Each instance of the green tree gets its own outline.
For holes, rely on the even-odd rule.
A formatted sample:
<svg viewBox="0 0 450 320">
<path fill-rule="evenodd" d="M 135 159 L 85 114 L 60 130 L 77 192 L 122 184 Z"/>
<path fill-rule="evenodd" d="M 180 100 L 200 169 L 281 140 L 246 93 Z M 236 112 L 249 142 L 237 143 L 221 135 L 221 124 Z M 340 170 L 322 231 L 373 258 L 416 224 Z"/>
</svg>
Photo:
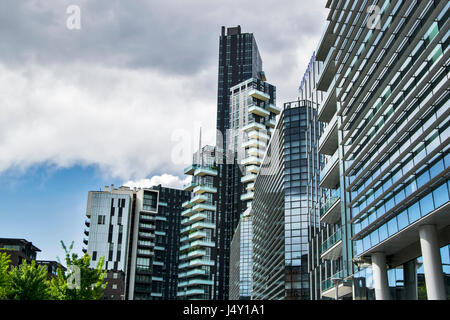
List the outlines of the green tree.
<svg viewBox="0 0 450 320">
<path fill-rule="evenodd" d="M 10 255 L 5 252 L 0 252 L 0 300 L 5 299 L 9 291 L 10 285 L 10 275 L 8 271 L 9 266 L 11 262 L 10 257 Z"/>
<path fill-rule="evenodd" d="M 37 266 L 34 260 L 29 265 L 25 260 L 19 267 L 13 267 L 10 273 L 10 285 L 9 292 L 7 292 L 7 298 L 15 300 L 47 300 L 51 299 L 49 282 L 47 280 L 47 270 L 45 266 Z"/>
<path fill-rule="evenodd" d="M 87 254 L 80 258 L 75 253 L 71 253 L 73 246 L 73 241 L 68 250 L 63 241 L 60 242 L 66 254 L 65 262 L 68 270 L 65 272 L 59 267 L 57 271 L 57 276 L 53 279 L 51 281 L 50 287 L 52 296 L 56 299 L 61 300 L 98 300 L 103 296 L 103 292 L 107 285 L 104 281 L 107 272 L 102 270 L 104 262 L 104 257 L 100 258 L 95 268 L 90 268 L 91 259 L 89 255 Z"/>
</svg>

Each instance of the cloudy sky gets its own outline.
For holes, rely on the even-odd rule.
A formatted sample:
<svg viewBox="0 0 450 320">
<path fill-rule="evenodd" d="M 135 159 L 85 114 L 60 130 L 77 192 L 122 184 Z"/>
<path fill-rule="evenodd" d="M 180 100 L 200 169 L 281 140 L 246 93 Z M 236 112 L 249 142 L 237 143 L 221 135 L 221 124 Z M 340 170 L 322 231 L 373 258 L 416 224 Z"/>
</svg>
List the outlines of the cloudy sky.
<svg viewBox="0 0 450 320">
<path fill-rule="evenodd" d="M 259 47 L 268 81 L 277 86 L 278 105 L 296 98 L 298 85 L 325 27 L 327 11 L 324 0 L 190 0 L 52 0 L 1 0 L 0 5 L 0 189 L 0 237 L 27 238 L 44 251 L 37 258 L 52 259 L 63 253 L 58 249 L 58 240 L 76 241 L 75 249 L 80 249 L 87 194 L 88 190 L 97 190 L 106 184 L 148 186 L 160 183 L 167 186 L 180 187 L 185 179 L 182 174 L 198 144 L 198 131 L 202 126 L 204 143 L 215 142 L 218 43 L 221 27 L 241 25 L 242 31 L 254 33 Z M 80 29 L 69 29 L 66 21 L 72 17 L 66 9 L 73 4 L 80 8 Z"/>
</svg>

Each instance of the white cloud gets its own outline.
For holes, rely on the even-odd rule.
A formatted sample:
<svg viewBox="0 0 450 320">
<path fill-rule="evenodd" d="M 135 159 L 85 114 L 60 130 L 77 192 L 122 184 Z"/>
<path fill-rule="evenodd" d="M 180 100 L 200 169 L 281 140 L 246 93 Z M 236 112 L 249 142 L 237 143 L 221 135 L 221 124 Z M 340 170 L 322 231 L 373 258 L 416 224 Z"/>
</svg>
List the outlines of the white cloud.
<svg viewBox="0 0 450 320">
<path fill-rule="evenodd" d="M 44 68 L 34 65 L 14 69 L 0 65 L 0 103 L 2 114 L 0 121 L 0 172 L 12 168 L 25 169 L 35 164 L 48 164 L 60 167 L 69 167 L 75 164 L 87 165 L 96 164 L 108 175 L 125 179 L 138 179 L 154 174 L 179 172 L 192 161 L 192 153 L 199 143 L 195 141 L 201 124 L 205 130 L 213 130 L 215 123 L 215 102 L 204 98 L 201 93 L 203 89 L 195 78 L 180 77 L 165 77 L 155 72 L 110 68 L 79 64 L 69 65 L 55 65 Z M 174 131 L 184 141 L 171 141 Z M 184 154 L 172 154 L 181 147 Z M 208 77 L 204 73 L 198 77 Z"/>
<path fill-rule="evenodd" d="M 180 179 L 180 177 L 168 174 L 164 174 L 159 176 L 154 176 L 149 179 L 142 179 L 134 181 L 127 181 L 122 185 L 132 188 L 149 188 L 153 186 L 156 186 L 160 184 L 164 187 L 182 189 L 183 185 L 188 184 L 191 178 L 187 177 L 183 180 Z"/>
</svg>

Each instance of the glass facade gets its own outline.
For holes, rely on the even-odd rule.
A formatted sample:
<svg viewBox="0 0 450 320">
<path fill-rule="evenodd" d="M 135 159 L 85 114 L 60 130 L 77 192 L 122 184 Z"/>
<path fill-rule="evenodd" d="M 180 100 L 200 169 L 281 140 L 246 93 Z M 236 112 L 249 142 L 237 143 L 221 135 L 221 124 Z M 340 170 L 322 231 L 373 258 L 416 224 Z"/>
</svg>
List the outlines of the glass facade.
<svg viewBox="0 0 450 320">
<path fill-rule="evenodd" d="M 230 270 L 230 283 L 229 300 L 251 300 L 252 284 L 252 272 L 253 254 L 252 241 L 253 233 L 252 216 L 242 216 L 234 235 L 231 245 Z"/>
<path fill-rule="evenodd" d="M 276 129 L 271 140 L 259 174 L 255 183 L 255 197 L 252 208 L 254 234 L 253 241 L 254 260 L 253 275 L 253 288 L 252 299 L 310 299 L 309 271 L 308 267 L 310 222 L 308 202 L 313 200 L 308 198 L 308 188 L 309 182 L 317 172 L 308 172 L 307 134 L 308 122 L 314 121 L 314 113 L 311 102 L 302 100 L 286 103 Z"/>
<path fill-rule="evenodd" d="M 324 63 L 315 86 L 324 96 L 318 110 L 319 120 L 326 125 L 319 142 L 319 152 L 324 156 L 325 164 L 321 172 L 320 186 L 325 189 L 320 216 L 322 222 L 326 224 L 327 234 L 322 240 L 322 259 L 331 261 L 332 271 L 338 271 L 334 277 L 344 283 L 353 283 L 357 298 L 372 299 L 389 297 L 397 299 L 424 297 L 423 292 L 418 296 L 413 294 L 426 277 L 410 265 L 422 255 L 421 231 L 426 224 L 436 227 L 432 233 L 441 248 L 450 242 L 445 236 L 450 220 L 448 216 L 450 199 L 448 175 L 450 133 L 448 48 L 450 31 L 446 27 L 450 14 L 450 4 L 445 1 L 362 1 L 330 1 L 328 5 L 331 10 L 327 27 L 316 53 L 317 60 Z M 389 284 L 377 293 L 372 290 L 374 281 L 378 281 L 379 274 L 372 274 L 371 263 L 377 263 L 373 254 L 382 254 L 388 264 L 380 269 L 387 268 Z M 378 26 L 371 26 L 368 22 L 370 15 L 366 10 L 370 4 L 379 6 Z M 335 286 L 331 281 L 325 281 L 321 293 L 322 297 L 332 297 Z M 428 272 L 428 278 L 441 283 L 440 277 Z M 340 299 L 351 296 L 351 291 L 338 290 L 343 293 Z"/>
</svg>

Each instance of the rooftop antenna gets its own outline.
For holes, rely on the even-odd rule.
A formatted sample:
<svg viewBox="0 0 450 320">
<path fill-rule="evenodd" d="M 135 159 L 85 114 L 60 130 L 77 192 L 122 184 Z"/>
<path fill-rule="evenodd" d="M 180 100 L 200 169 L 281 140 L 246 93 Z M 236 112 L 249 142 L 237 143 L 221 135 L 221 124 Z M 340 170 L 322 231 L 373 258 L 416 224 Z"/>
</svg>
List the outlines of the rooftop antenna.
<svg viewBox="0 0 450 320">
<path fill-rule="evenodd" d="M 198 163 L 199 165 L 203 165 L 203 157 L 201 157 L 201 148 L 202 132 L 202 128 L 200 127 L 199 137 L 199 141 L 198 158 Z"/>
</svg>

